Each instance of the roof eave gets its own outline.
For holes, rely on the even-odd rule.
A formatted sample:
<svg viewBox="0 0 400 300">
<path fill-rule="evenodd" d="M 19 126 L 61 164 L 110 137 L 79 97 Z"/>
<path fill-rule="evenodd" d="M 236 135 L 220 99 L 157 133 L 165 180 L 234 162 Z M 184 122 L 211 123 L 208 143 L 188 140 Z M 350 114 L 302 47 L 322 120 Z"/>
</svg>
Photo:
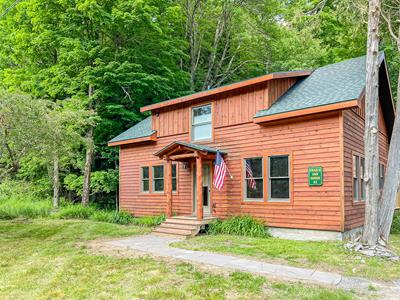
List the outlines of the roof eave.
<svg viewBox="0 0 400 300">
<path fill-rule="evenodd" d="M 265 82 L 274 79 L 280 79 L 294 77 L 303 77 L 308 76 L 314 71 L 310 70 L 303 70 L 301 71 L 294 71 L 277 73 L 269 74 L 251 79 L 246 80 L 228 85 L 209 90 L 204 91 L 186 96 L 169 100 L 154 104 L 146 106 L 140 108 L 140 112 L 144 112 L 159 109 L 165 107 L 179 104 L 191 101 L 233 90 Z"/>
<path fill-rule="evenodd" d="M 319 106 L 303 109 L 285 112 L 275 114 L 271 115 L 258 117 L 254 117 L 253 122 L 257 124 L 280 120 L 285 119 L 299 117 L 319 113 L 327 112 L 344 109 L 353 108 L 359 106 L 359 99 L 354 99 L 350 100 L 337 103 L 327 105 Z"/>
<path fill-rule="evenodd" d="M 124 140 L 118 141 L 112 141 L 108 142 L 108 146 L 111 147 L 113 147 L 128 144 L 132 144 L 146 142 L 153 142 L 157 140 L 157 133 L 156 131 L 151 134 L 151 135 L 143 137 L 131 139 Z"/>
</svg>

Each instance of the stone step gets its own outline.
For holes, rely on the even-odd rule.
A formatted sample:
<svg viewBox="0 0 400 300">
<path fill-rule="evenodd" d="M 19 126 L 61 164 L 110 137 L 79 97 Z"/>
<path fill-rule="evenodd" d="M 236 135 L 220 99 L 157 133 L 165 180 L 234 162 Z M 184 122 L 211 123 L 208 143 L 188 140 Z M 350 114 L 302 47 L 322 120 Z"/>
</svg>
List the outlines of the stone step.
<svg viewBox="0 0 400 300">
<path fill-rule="evenodd" d="M 200 230 L 200 225 L 181 224 L 179 222 L 178 224 L 174 223 L 170 223 L 164 222 L 158 227 L 165 228 L 171 228 L 187 230 L 195 231 Z"/>
<path fill-rule="evenodd" d="M 152 232 L 160 233 L 176 235 L 188 236 L 192 236 L 192 231 L 190 230 L 179 229 L 173 228 L 168 228 L 158 227 Z"/>
</svg>

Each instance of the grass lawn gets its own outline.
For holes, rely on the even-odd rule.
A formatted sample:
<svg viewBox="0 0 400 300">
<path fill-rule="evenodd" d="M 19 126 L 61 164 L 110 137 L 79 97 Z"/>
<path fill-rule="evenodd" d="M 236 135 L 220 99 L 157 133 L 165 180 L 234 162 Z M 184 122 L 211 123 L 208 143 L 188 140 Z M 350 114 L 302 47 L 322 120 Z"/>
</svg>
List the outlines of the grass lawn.
<svg viewBox="0 0 400 300">
<path fill-rule="evenodd" d="M 200 250 L 244 256 L 270 262 L 274 262 L 291 265 L 341 273 L 350 276 L 356 276 L 373 279 L 383 280 L 400 279 L 400 263 L 378 258 L 369 258 L 357 253 L 351 253 L 345 250 L 342 242 L 325 242 L 295 241 L 273 238 L 255 238 L 239 236 L 215 235 L 205 235 L 174 244 L 172 245 L 176 247 L 193 250 Z M 393 250 L 400 255 L 400 235 L 392 235 L 390 243 Z"/>
<path fill-rule="evenodd" d="M 220 275 L 213 272 L 206 272 L 186 263 L 159 261 L 147 256 L 135 258 L 114 257 L 90 252 L 85 245 L 87 241 L 99 238 L 119 237 L 145 233 L 150 229 L 132 226 L 125 226 L 89 221 L 42 220 L 38 219 L 31 221 L 0 221 L 0 299 L 226 299 L 352 299 L 356 296 L 352 293 L 295 283 L 286 283 L 273 281 L 239 272 L 234 272 L 229 275 Z M 228 242 L 226 237 L 212 237 L 224 245 Z M 206 242 L 210 237 L 204 237 L 190 242 Z"/>
</svg>

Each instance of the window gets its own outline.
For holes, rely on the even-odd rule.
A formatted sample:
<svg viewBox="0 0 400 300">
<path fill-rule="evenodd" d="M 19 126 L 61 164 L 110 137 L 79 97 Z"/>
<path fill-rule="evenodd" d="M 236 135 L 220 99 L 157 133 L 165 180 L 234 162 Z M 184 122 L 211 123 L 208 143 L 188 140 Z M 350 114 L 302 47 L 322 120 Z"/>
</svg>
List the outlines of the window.
<svg viewBox="0 0 400 300">
<path fill-rule="evenodd" d="M 249 158 L 244 160 L 245 178 L 245 198 L 249 200 L 263 200 L 263 188 L 264 184 L 263 175 L 263 160 L 260 156 L 259 158 Z"/>
<path fill-rule="evenodd" d="M 385 178 L 385 166 L 383 164 L 379 164 L 379 188 L 382 189 L 383 189 L 384 182 Z"/>
<path fill-rule="evenodd" d="M 141 191 L 144 192 L 149 192 L 149 180 L 150 182 L 149 175 L 149 167 L 142 167 L 141 170 Z"/>
<path fill-rule="evenodd" d="M 280 155 L 278 156 L 270 156 L 269 159 L 269 165 L 268 163 L 269 169 L 269 201 L 288 201 L 290 197 L 290 188 L 289 165 L 289 155 Z"/>
<path fill-rule="evenodd" d="M 353 199 L 355 200 L 359 200 L 359 156 L 355 155 L 353 155 Z"/>
<path fill-rule="evenodd" d="M 360 173 L 361 191 L 361 200 L 365 200 L 366 196 L 366 185 L 364 180 L 365 176 L 365 160 L 364 158 L 360 158 Z"/>
<path fill-rule="evenodd" d="M 172 166 L 172 189 L 175 193 L 177 190 L 177 166 L 178 165 L 174 164 Z"/>
<path fill-rule="evenodd" d="M 163 192 L 164 190 L 164 167 L 162 166 L 153 166 L 153 192 Z"/>
<path fill-rule="evenodd" d="M 357 155 L 353 155 L 353 199 L 356 201 L 361 201 L 365 200 L 366 194 L 366 185 L 364 180 L 365 174 L 365 160 L 364 158 Z"/>
<path fill-rule="evenodd" d="M 196 107 L 192 109 L 192 140 L 204 140 L 211 139 L 212 135 L 212 118 L 211 105 L 206 105 L 204 106 Z"/>
</svg>

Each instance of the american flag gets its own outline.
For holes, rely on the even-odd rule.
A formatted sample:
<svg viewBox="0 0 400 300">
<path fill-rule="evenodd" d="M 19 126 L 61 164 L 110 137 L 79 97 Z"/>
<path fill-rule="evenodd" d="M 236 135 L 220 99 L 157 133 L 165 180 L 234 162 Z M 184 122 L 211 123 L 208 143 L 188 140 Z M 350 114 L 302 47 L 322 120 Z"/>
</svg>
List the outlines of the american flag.
<svg viewBox="0 0 400 300">
<path fill-rule="evenodd" d="M 223 186 L 225 177 L 227 171 L 227 167 L 219 151 L 217 151 L 215 163 L 214 172 L 213 183 L 216 189 L 221 190 Z"/>
<path fill-rule="evenodd" d="M 249 161 L 246 161 L 246 177 L 248 181 L 249 179 L 249 187 L 254 190 L 256 189 L 256 182 L 253 176 L 253 174 Z"/>
</svg>

